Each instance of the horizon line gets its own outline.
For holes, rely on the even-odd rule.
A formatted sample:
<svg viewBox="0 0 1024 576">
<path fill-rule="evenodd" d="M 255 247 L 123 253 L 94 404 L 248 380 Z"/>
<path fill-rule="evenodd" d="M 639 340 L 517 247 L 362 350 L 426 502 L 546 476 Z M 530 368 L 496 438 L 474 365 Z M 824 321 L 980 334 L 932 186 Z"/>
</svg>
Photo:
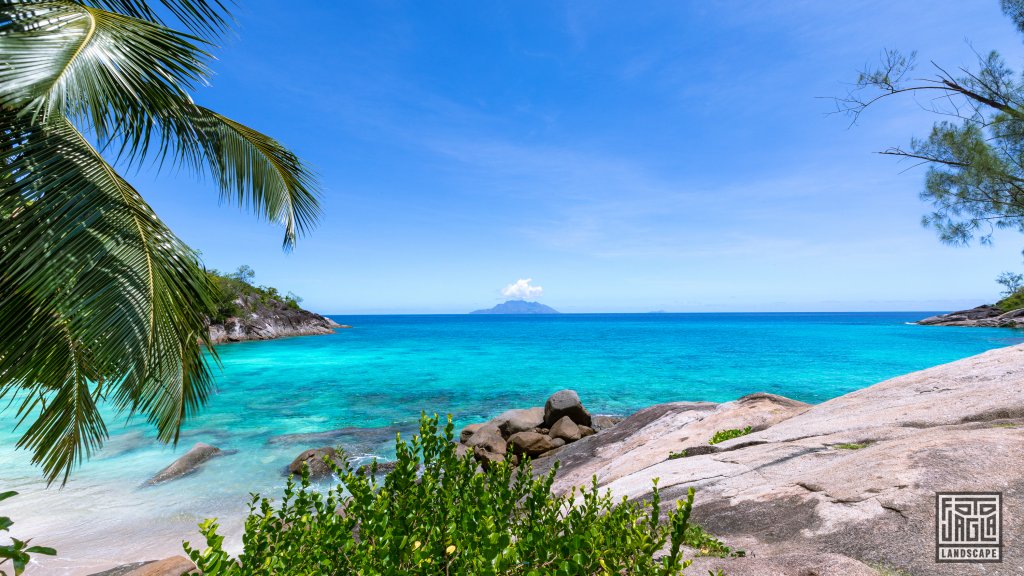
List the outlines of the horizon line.
<svg viewBox="0 0 1024 576">
<path fill-rule="evenodd" d="M 533 314 L 529 313 L 475 314 L 471 312 L 396 312 L 374 313 L 361 312 L 347 313 L 322 313 L 323 316 L 490 316 L 549 316 L 590 315 L 607 315 L 611 314 L 626 315 L 669 315 L 724 314 L 855 314 L 902 313 L 925 313 L 942 314 L 952 312 L 952 310 L 821 310 L 763 311 L 724 310 L 720 311 L 657 311 L 635 312 L 608 311 L 588 312 L 564 312 Z"/>
</svg>

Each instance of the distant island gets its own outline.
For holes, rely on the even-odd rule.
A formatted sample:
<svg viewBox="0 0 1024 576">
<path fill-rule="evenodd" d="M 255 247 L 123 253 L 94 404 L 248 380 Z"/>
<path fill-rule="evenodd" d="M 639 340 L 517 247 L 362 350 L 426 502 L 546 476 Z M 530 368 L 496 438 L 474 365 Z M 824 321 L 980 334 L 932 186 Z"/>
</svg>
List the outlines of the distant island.
<svg viewBox="0 0 1024 576">
<path fill-rule="evenodd" d="M 538 302 L 534 302 L 519 300 L 510 300 L 492 307 L 494 308 L 473 311 L 469 314 L 560 314 L 557 310 Z"/>
</svg>

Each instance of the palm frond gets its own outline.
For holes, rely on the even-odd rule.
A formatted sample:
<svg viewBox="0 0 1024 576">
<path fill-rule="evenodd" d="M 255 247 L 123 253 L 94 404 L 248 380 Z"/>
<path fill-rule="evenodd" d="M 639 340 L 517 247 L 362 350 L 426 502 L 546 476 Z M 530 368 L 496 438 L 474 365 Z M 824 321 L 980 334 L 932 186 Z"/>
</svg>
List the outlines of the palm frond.
<svg viewBox="0 0 1024 576">
<path fill-rule="evenodd" d="M 258 215 L 285 227 L 284 248 L 291 249 L 299 236 L 313 226 L 319 215 L 319 192 L 315 175 L 296 155 L 269 136 L 194 103 L 187 92 L 204 79 L 206 54 L 190 38 L 161 26 L 67 1 L 13 3 L 7 22 L 0 27 L 0 52 L 9 58 L 9 66 L 0 68 L 0 105 L 22 111 L 45 123 L 50 116 L 63 115 L 94 133 L 104 146 L 114 144 L 119 150 L 118 158 L 130 164 L 152 154 L 162 162 L 171 155 L 182 165 L 200 173 L 208 171 L 220 187 L 222 198 L 255 211 Z"/>
<path fill-rule="evenodd" d="M 219 0 L 160 0 L 160 4 L 177 20 L 195 34 L 206 37 L 215 37 L 227 30 L 233 22 L 227 5 Z M 146 0 L 88 0 L 89 4 L 115 12 L 161 24 L 168 23 Z"/>
<path fill-rule="evenodd" d="M 196 110 L 188 91 L 205 82 L 208 54 L 199 47 L 196 39 L 157 24 L 65 0 L 31 2 L 9 1 L 0 5 L 0 50 L 5 62 L 0 68 L 0 106 L 21 111 L 45 123 L 51 116 L 64 116 L 93 132 L 102 143 L 116 138 L 121 144 L 123 153 L 130 157 L 144 157 L 152 140 L 160 143 L 159 152 L 166 155 L 176 136 L 173 130 L 188 129 L 188 125 L 172 120 L 186 117 Z"/>
<path fill-rule="evenodd" d="M 285 229 L 284 247 L 287 251 L 293 247 L 298 237 L 308 231 L 320 216 L 319 199 L 320 193 L 315 174 L 293 153 L 270 137 L 201 106 L 191 121 L 197 132 L 197 147 L 181 146 L 184 154 L 194 149 L 194 156 L 186 160 L 191 164 L 200 166 L 204 161 L 219 186 L 222 199 L 252 210 L 269 221 L 283 225 Z"/>
<path fill-rule="evenodd" d="M 89 385 L 97 387 L 93 395 L 108 397 L 128 413 L 141 412 L 157 426 L 161 440 L 176 442 L 181 423 L 204 403 L 214 388 L 201 344 L 209 344 L 205 321 L 212 311 L 213 288 L 192 251 L 169 231 L 134 189 L 114 171 L 67 120 L 57 117 L 40 126 L 5 110 L 0 118 L 7 130 L 0 130 L 0 160 L 11 176 L 0 197 L 0 294 L 0 396 L 22 393 L 19 417 L 41 408 L 39 420 L 24 433 L 19 445 L 28 447 L 50 481 L 64 474 L 101 443 L 106 431 L 89 414 L 86 398 Z M 70 348 L 76 350 L 75 361 L 62 363 Z"/>
</svg>

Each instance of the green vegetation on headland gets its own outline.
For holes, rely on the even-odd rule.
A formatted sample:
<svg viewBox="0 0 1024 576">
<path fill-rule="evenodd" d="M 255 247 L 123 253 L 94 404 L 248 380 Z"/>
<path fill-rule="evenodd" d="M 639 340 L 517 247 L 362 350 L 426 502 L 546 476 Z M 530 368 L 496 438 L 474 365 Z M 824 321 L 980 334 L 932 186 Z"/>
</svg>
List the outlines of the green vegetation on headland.
<svg viewBox="0 0 1024 576">
<path fill-rule="evenodd" d="M 237 560 L 225 552 L 216 521 L 208 520 L 199 528 L 206 539 L 206 548 L 194 548 L 186 542 L 185 550 L 205 576 L 237 576 L 261 574 L 486 574 L 499 575 L 680 574 L 689 563 L 682 558 L 682 546 L 694 547 L 699 555 L 731 556 L 741 555 L 689 522 L 694 490 L 664 517 L 656 482 L 650 498 L 630 502 L 599 493 L 595 479 L 591 488 L 556 496 L 551 491 L 558 465 L 546 474 L 535 478 L 528 459 L 516 467 L 504 460 L 481 470 L 470 452 L 459 455 L 450 418 L 442 431 L 437 417 L 421 419 L 420 434 L 408 442 L 396 441 L 397 462 L 380 483 L 372 470 L 360 470 L 326 459 L 341 481 L 325 493 L 310 487 L 307 473 L 298 487 L 290 479 L 279 505 L 254 495 L 243 538 L 244 551 Z"/>
<path fill-rule="evenodd" d="M 1015 293 L 1000 300 L 996 304 L 997 307 L 1006 312 L 1017 310 L 1024 308 L 1024 291 Z"/>
<path fill-rule="evenodd" d="M 248 266 L 243 264 L 232 274 L 223 274 L 216 270 L 207 271 L 209 279 L 217 288 L 215 307 L 216 312 L 211 316 L 211 323 L 217 324 L 225 322 L 228 318 L 241 316 L 245 311 L 246 305 L 258 304 L 265 307 L 275 302 L 280 302 L 292 309 L 299 310 L 302 298 L 290 292 L 282 296 L 276 287 L 257 286 L 252 283 L 256 273 Z"/>
<path fill-rule="evenodd" d="M 1003 272 L 995 281 L 1003 286 L 1004 290 L 1002 294 L 1003 298 L 996 303 L 997 307 L 1005 312 L 1008 312 L 1019 309 L 1024 308 L 1024 274 L 1009 272 Z"/>
</svg>

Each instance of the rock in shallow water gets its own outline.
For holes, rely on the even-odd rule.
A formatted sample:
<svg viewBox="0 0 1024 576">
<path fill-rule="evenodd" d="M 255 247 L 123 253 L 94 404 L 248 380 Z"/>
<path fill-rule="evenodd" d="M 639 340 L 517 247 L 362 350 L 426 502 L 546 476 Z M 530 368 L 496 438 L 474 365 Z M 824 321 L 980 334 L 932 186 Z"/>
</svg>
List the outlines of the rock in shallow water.
<svg viewBox="0 0 1024 576">
<path fill-rule="evenodd" d="M 218 447 L 203 443 L 196 443 L 191 449 L 157 474 L 147 481 L 147 485 L 153 485 L 176 479 L 194 472 L 204 463 L 210 459 L 223 454 L 228 454 L 223 452 Z"/>
<path fill-rule="evenodd" d="M 333 471 L 330 466 L 326 463 L 325 458 L 329 458 L 337 464 L 342 464 L 342 457 L 334 448 L 328 447 L 321 447 L 321 448 L 306 450 L 296 457 L 288 467 L 288 473 L 292 475 L 300 476 L 304 467 L 308 467 L 310 479 L 319 479 L 332 475 Z"/>
</svg>

